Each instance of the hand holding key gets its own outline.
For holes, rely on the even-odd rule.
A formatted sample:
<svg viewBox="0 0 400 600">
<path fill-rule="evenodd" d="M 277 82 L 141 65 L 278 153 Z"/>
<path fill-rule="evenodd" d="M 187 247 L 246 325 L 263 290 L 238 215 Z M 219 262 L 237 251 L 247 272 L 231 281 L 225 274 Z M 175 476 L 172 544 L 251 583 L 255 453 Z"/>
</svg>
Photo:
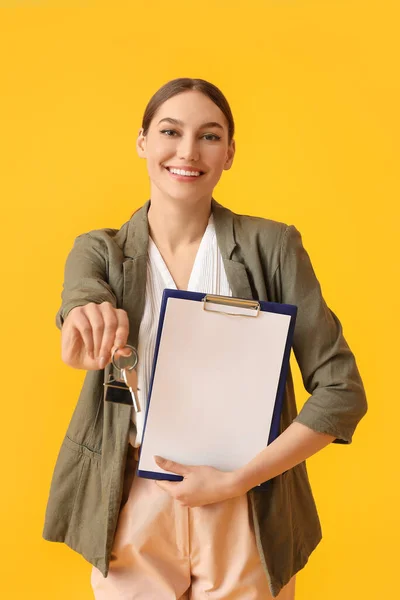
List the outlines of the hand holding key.
<svg viewBox="0 0 400 600">
<path fill-rule="evenodd" d="M 105 302 L 100 304 L 91 303 L 72 309 L 65 320 L 62 329 L 62 360 L 68 365 L 78 369 L 93 370 L 103 369 L 111 360 L 112 353 L 116 348 L 120 348 L 119 352 L 127 357 L 129 350 L 122 350 L 127 342 L 129 331 L 129 323 L 127 314 L 124 310 L 114 308 L 111 303 Z"/>
</svg>

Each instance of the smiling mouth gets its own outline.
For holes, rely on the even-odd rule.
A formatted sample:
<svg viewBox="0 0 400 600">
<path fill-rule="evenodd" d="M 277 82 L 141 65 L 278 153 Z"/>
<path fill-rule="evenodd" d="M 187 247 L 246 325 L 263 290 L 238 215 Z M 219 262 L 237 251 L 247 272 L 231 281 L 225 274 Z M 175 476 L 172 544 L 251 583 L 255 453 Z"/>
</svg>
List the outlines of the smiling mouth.
<svg viewBox="0 0 400 600">
<path fill-rule="evenodd" d="M 164 168 L 173 175 L 190 178 L 197 178 L 203 175 L 205 173 L 204 172 L 197 170 L 191 170 L 193 171 L 186 170 L 167 167 Z"/>
</svg>

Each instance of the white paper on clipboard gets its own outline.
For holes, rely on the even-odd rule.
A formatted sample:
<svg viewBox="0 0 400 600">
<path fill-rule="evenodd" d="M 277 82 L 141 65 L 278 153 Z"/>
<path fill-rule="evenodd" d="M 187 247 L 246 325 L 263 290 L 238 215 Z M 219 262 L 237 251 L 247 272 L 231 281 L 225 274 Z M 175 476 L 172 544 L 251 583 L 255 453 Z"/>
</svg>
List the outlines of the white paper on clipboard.
<svg viewBox="0 0 400 600">
<path fill-rule="evenodd" d="M 267 445 L 291 317 L 287 314 L 260 311 L 256 319 L 222 314 L 227 308 L 218 304 L 209 306 L 217 312 L 202 309 L 202 302 L 170 297 L 167 302 L 139 463 L 138 472 L 166 473 L 154 462 L 154 454 L 185 464 L 207 465 L 228 471 L 234 470 L 246 464 Z M 244 315 L 248 309 L 229 306 L 229 311 Z"/>
</svg>

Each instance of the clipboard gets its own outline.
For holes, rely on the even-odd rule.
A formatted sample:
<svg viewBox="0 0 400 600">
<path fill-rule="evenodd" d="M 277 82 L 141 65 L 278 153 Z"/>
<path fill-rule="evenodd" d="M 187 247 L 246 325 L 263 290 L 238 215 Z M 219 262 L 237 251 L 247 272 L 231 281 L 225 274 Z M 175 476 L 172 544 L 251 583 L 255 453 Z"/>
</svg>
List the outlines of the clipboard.
<svg viewBox="0 0 400 600">
<path fill-rule="evenodd" d="M 185 464 L 213 466 L 221 470 L 233 470 L 247 463 L 279 435 L 282 406 L 297 312 L 297 307 L 292 305 L 169 289 L 165 289 L 163 293 L 141 446 L 137 471 L 138 476 L 151 479 L 181 481 L 183 477 L 163 470 L 154 461 L 154 454 Z M 264 482 L 255 489 L 267 490 L 269 482 Z"/>
</svg>

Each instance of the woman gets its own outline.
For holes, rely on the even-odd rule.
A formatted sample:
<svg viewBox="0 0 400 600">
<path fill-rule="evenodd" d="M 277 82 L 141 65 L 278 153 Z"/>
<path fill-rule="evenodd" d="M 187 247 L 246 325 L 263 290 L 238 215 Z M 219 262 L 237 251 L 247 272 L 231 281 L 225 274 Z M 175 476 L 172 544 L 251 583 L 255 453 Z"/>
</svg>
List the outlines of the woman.
<svg viewBox="0 0 400 600">
<path fill-rule="evenodd" d="M 103 229 L 79 236 L 67 260 L 62 304 L 56 320 L 62 331 L 62 358 L 71 366 L 89 371 L 55 467 L 43 536 L 47 539 L 66 543 L 93 563 L 92 584 L 96 599 L 176 598 L 267 599 L 294 600 L 294 578 L 322 537 L 304 460 L 332 442 L 350 443 L 357 424 L 366 411 L 366 398 L 355 360 L 343 336 L 339 320 L 326 305 L 297 228 L 282 223 L 232 213 L 213 200 L 213 191 L 223 172 L 231 167 L 235 155 L 234 122 L 227 100 L 215 86 L 201 79 L 177 79 L 166 84 L 153 96 L 146 109 L 137 142 L 139 156 L 146 159 L 151 185 L 151 199 L 119 230 Z M 280 436 L 242 469 L 228 473 L 205 466 L 180 465 L 159 457 L 158 462 L 163 469 L 185 476 L 182 482 L 156 482 L 135 477 L 136 449 L 140 444 L 141 428 L 133 422 L 130 407 L 103 402 L 103 381 L 109 374 L 112 351 L 129 343 L 139 348 L 139 378 L 142 404 L 146 399 L 161 293 L 165 287 L 296 304 L 298 311 L 293 346 L 310 397 L 297 416 L 291 373 L 287 378 Z M 268 493 L 252 489 L 265 480 L 272 480 Z"/>
</svg>

